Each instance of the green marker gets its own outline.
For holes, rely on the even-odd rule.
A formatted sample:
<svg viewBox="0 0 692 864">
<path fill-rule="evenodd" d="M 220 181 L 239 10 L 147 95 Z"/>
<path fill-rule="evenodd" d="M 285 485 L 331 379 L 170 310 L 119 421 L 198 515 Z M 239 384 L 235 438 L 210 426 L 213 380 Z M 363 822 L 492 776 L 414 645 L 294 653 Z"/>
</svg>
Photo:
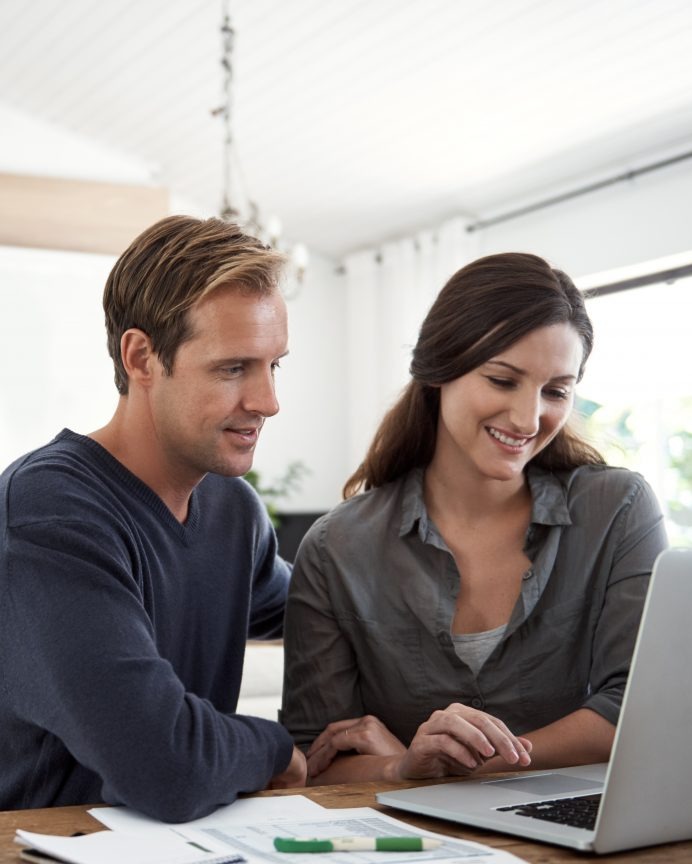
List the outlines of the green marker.
<svg viewBox="0 0 692 864">
<path fill-rule="evenodd" d="M 421 851 L 436 849 L 441 845 L 441 841 L 417 836 L 391 837 L 348 837 L 342 837 L 325 839 L 313 838 L 274 838 L 274 846 L 277 851 L 289 853 L 314 853 L 360 851 L 402 851 L 406 852 Z"/>
</svg>

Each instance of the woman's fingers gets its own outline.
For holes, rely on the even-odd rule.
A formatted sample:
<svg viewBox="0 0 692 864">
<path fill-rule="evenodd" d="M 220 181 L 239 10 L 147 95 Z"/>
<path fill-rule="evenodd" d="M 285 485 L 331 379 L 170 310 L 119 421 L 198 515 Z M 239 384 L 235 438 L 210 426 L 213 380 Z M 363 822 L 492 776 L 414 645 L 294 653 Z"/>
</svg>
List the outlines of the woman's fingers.
<svg viewBox="0 0 692 864">
<path fill-rule="evenodd" d="M 512 734 L 503 722 L 484 712 L 456 703 L 443 710 L 435 711 L 428 720 L 419 727 L 405 758 L 401 761 L 402 776 L 411 777 L 440 776 L 451 773 L 469 773 L 494 756 L 498 756 L 508 764 L 525 767 L 530 763 L 530 742 Z"/>
<path fill-rule="evenodd" d="M 351 718 L 332 722 L 315 738 L 307 752 L 308 757 L 325 746 L 329 744 L 336 735 L 358 724 L 363 719 L 359 717 L 357 718 Z"/>
<path fill-rule="evenodd" d="M 501 720 L 489 714 L 467 706 L 455 703 L 443 711 L 434 712 L 428 722 L 446 732 L 467 745 L 485 759 L 497 755 L 510 765 L 526 766 L 531 762 L 525 739 L 515 736 Z"/>
<path fill-rule="evenodd" d="M 499 740 L 495 742 L 496 750 L 501 757 L 510 764 L 517 764 L 524 767 L 531 763 L 530 753 L 532 746 L 531 742 L 527 739 L 520 736 L 515 736 L 503 722 L 497 718 L 491 715 L 485 714 L 484 716 L 496 726 L 500 734 Z M 491 738 L 494 738 L 491 732 Z"/>
<path fill-rule="evenodd" d="M 362 754 L 387 756 L 398 755 L 397 768 L 402 777 L 436 777 L 448 774 L 465 774 L 473 771 L 489 759 L 497 756 L 509 766 L 525 767 L 530 764 L 531 744 L 527 739 L 514 735 L 502 721 L 486 713 L 459 703 L 455 703 L 442 710 L 435 711 L 419 728 L 408 750 L 387 728 L 382 722 L 372 715 L 336 721 L 328 725 L 312 744 L 307 753 L 308 776 L 314 777 L 323 772 L 339 754 L 352 751 Z"/>
<path fill-rule="evenodd" d="M 315 777 L 324 771 L 332 762 L 339 752 L 338 750 L 330 746 L 325 746 L 307 756 L 307 773 L 309 777 Z"/>
<path fill-rule="evenodd" d="M 316 739 L 307 752 L 309 776 L 315 776 L 325 770 L 339 753 L 354 751 L 360 754 L 373 755 L 391 755 L 405 752 L 406 748 L 387 728 L 382 722 L 372 715 L 332 722 Z"/>
</svg>

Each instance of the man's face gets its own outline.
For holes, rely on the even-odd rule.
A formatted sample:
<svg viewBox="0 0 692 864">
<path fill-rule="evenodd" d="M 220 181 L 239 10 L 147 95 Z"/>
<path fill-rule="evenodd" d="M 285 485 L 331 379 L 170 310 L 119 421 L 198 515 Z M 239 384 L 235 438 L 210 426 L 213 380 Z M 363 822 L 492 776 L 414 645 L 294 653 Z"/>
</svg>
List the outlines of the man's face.
<svg viewBox="0 0 692 864">
<path fill-rule="evenodd" d="M 275 392 L 274 374 L 280 360 L 287 352 L 287 319 L 285 303 L 278 292 L 267 296 L 245 295 L 232 288 L 221 288 L 200 301 L 188 313 L 193 336 L 178 348 L 170 376 L 157 361 L 156 377 L 150 393 L 152 420 L 167 468 L 174 482 L 194 485 L 208 472 L 229 476 L 241 476 L 251 468 L 254 451 L 265 418 L 277 414 L 279 407 Z"/>
</svg>

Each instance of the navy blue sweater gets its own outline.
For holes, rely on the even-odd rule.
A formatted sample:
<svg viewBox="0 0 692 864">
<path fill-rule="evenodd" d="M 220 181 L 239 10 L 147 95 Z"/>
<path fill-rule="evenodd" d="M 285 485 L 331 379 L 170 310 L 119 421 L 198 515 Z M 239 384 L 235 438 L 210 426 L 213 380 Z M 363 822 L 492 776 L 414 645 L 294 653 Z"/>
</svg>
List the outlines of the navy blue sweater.
<svg viewBox="0 0 692 864">
<path fill-rule="evenodd" d="M 193 492 L 186 524 L 180 524 L 155 494 L 94 441 L 64 430 L 53 442 L 12 464 L 0 478 L 0 809 L 106 802 L 125 804 L 165 821 L 184 821 L 204 815 L 218 805 L 232 802 L 240 792 L 258 790 L 287 767 L 293 750 L 289 734 L 275 722 L 235 714 L 247 637 L 270 638 L 280 636 L 289 568 L 276 554 L 276 539 L 263 506 L 250 486 L 241 479 L 207 475 Z"/>
</svg>

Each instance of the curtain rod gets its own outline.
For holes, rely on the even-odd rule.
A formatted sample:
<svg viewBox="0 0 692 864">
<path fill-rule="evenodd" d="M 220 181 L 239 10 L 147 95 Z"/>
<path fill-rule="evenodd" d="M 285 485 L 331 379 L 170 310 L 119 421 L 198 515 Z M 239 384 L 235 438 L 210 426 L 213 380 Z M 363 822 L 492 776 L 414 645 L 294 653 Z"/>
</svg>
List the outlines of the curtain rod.
<svg viewBox="0 0 692 864">
<path fill-rule="evenodd" d="M 654 171 L 659 170 L 692 158 L 692 151 L 687 151 L 678 155 L 635 169 L 630 170 L 610 178 L 587 185 L 565 193 L 544 199 L 523 207 L 486 219 L 481 219 L 466 226 L 466 231 L 470 233 L 478 230 L 496 225 L 528 214 L 619 183 L 633 180 L 637 177 Z"/>
<path fill-rule="evenodd" d="M 637 288 L 656 283 L 672 283 L 681 278 L 692 276 L 692 263 L 680 266 L 625 279 L 591 288 L 583 289 L 582 293 L 588 298 L 607 295 Z"/>
</svg>

